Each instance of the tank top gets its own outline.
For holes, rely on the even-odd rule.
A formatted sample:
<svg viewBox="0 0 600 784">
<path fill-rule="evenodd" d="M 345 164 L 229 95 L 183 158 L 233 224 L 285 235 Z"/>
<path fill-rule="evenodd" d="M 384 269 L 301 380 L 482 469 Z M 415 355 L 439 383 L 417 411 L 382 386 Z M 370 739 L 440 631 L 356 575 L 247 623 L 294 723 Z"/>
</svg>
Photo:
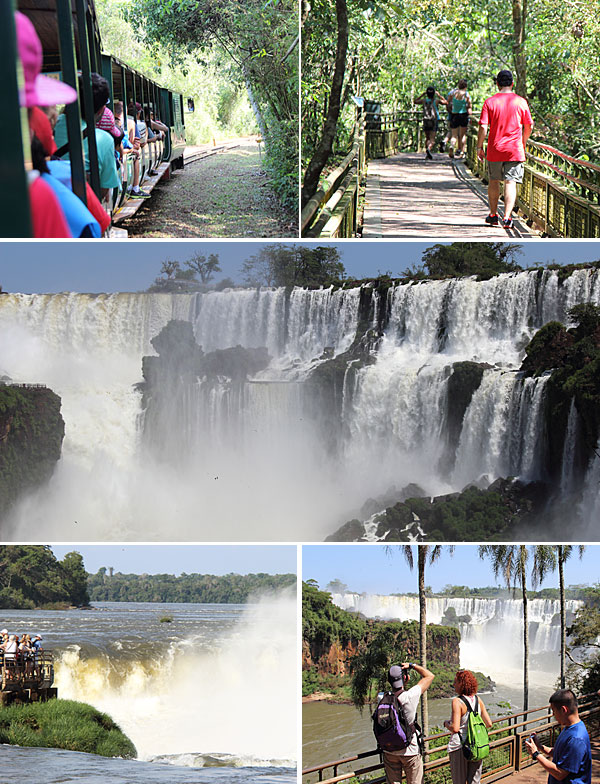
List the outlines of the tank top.
<svg viewBox="0 0 600 784">
<path fill-rule="evenodd" d="M 469 712 L 466 709 L 464 715 L 461 716 L 460 729 L 458 733 L 453 733 L 450 737 L 448 744 L 448 752 L 455 751 L 462 748 L 462 742 L 465 735 Z M 469 696 L 463 695 L 474 710 L 475 706 L 475 699 L 476 695 Z"/>
<path fill-rule="evenodd" d="M 456 114 L 467 113 L 467 101 L 468 93 L 465 93 L 463 98 L 457 98 L 455 94 L 453 95 L 452 100 L 452 112 Z"/>
</svg>

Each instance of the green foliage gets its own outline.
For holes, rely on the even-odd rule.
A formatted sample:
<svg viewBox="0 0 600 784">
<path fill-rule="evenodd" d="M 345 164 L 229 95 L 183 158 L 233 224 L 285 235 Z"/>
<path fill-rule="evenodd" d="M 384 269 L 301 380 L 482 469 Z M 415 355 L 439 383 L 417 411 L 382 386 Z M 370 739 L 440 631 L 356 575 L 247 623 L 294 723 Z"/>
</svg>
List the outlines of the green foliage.
<svg viewBox="0 0 600 784">
<path fill-rule="evenodd" d="M 297 59 L 294 55 L 297 34 L 297 5 L 291 0 L 278 0 L 266 3 L 262 0 L 248 0 L 242 5 L 236 0 L 134 0 L 129 9 L 129 18 L 144 43 L 154 49 L 160 44 L 169 55 L 172 65 L 181 67 L 191 55 L 200 61 L 213 46 L 229 63 L 231 79 L 240 85 L 245 84 L 265 143 L 268 168 L 272 176 L 272 184 L 284 204 L 290 205 L 290 193 L 295 192 L 294 209 L 297 205 L 298 174 L 297 169 L 298 134 Z"/>
<path fill-rule="evenodd" d="M 88 576 L 88 589 L 92 602 L 109 601 L 180 603 L 223 603 L 242 604 L 255 594 L 292 588 L 296 583 L 296 576 L 292 574 L 273 575 L 262 573 L 244 575 L 230 574 L 222 576 L 195 574 L 184 574 L 177 576 L 167 574 L 145 575 L 115 573 L 111 576 L 107 575 L 105 569 L 100 569 L 96 574 Z"/>
<path fill-rule="evenodd" d="M 89 604 L 86 582 L 87 578 L 80 553 L 69 552 L 61 562 L 56 559 L 49 546 L 29 545 L 0 546 L 0 607 L 29 609 L 51 605 L 63 606 L 73 604 L 81 606 Z"/>
<path fill-rule="evenodd" d="M 590 693 L 600 690 L 600 583 L 588 590 L 588 598 L 585 605 L 577 611 L 574 622 L 567 630 L 569 637 L 569 649 L 573 654 L 567 673 L 568 685 L 578 693 Z"/>
<path fill-rule="evenodd" d="M 370 2 L 355 0 L 349 4 L 349 40 L 344 88 L 344 103 L 336 141 L 337 150 L 345 147 L 354 119 L 351 97 L 354 93 L 381 102 L 385 110 L 411 110 L 415 97 L 431 83 L 444 95 L 462 78 L 466 78 L 476 114 L 486 97 L 496 91 L 491 78 L 503 67 L 516 71 L 515 59 L 522 50 L 526 71 L 526 88 L 535 123 L 534 137 L 569 153 L 596 161 L 600 147 L 597 131 L 600 114 L 600 59 L 597 54 L 600 25 L 596 0 L 579 0 L 566 4 L 560 0 L 533 0 L 523 5 L 525 34 L 521 48 L 516 39 L 511 5 L 497 0 L 476 0 L 466 5 L 455 0 L 406 0 L 402 3 L 385 0 Z M 311 4 L 303 32 L 302 93 L 303 159 L 308 159 L 314 149 L 327 106 L 335 55 L 336 22 L 332 3 L 317 0 Z"/>
<path fill-rule="evenodd" d="M 352 643 L 357 644 L 365 636 L 367 623 L 356 615 L 342 610 L 332 603 L 330 594 L 319 590 L 317 586 L 308 581 L 303 583 L 302 592 L 302 633 L 303 639 L 317 655 L 328 648 L 334 642 L 344 646 Z"/>
<path fill-rule="evenodd" d="M 345 275 L 345 269 L 341 259 L 339 250 L 333 246 L 319 246 L 312 248 L 305 245 L 271 244 L 262 247 L 258 253 L 243 262 L 242 273 L 246 286 L 328 286 L 339 282 Z"/>
<path fill-rule="evenodd" d="M 423 266 L 414 271 L 409 270 L 405 274 L 409 277 L 422 278 L 422 272 L 426 270 L 426 276 L 430 278 L 439 279 L 450 277 L 477 276 L 481 281 L 501 273 L 517 271 L 521 269 L 515 261 L 515 257 L 521 250 L 520 246 L 511 243 L 473 242 L 459 242 L 448 245 L 437 244 L 425 250 L 422 257 Z"/>
<path fill-rule="evenodd" d="M 55 748 L 90 753 L 108 757 L 136 758 L 136 750 L 133 744 L 107 714 L 101 713 L 91 706 L 86 704 L 67 700 L 51 700 L 44 703 L 36 703 L 8 707 L 0 710 L 0 743 L 31 747 Z"/>
<path fill-rule="evenodd" d="M 0 384 L 0 520 L 21 494 L 38 486 L 49 479 L 60 457 L 64 432 L 64 423 L 60 411 L 61 401 L 57 395 L 45 387 L 19 387 Z"/>
</svg>

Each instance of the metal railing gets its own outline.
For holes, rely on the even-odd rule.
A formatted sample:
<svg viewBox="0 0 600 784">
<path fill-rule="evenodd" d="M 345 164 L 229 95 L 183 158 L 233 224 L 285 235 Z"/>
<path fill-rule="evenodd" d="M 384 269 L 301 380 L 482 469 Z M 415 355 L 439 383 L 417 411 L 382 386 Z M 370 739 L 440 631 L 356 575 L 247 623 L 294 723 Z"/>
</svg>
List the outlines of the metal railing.
<svg viewBox="0 0 600 784">
<path fill-rule="evenodd" d="M 534 764 L 523 742 L 534 730 L 543 745 L 553 746 L 560 727 L 554 719 L 548 705 L 493 720 L 493 727 L 489 730 L 490 744 L 490 754 L 483 762 L 482 779 L 489 782 L 520 771 Z M 369 784 L 378 784 L 385 781 L 382 754 L 376 749 L 304 769 L 302 775 L 304 784 L 312 784 L 317 781 L 326 784 L 333 784 L 355 778 L 368 780 Z M 428 751 L 424 767 L 424 784 L 451 784 L 449 758 L 446 748 L 449 731 L 429 736 L 425 739 Z M 579 698 L 579 715 L 586 725 L 590 737 L 600 736 L 600 699 L 594 694 Z M 356 766 L 364 760 L 371 760 L 370 764 Z"/>
<path fill-rule="evenodd" d="M 600 238 L 600 166 L 571 156 L 548 145 L 529 140 L 526 146 L 525 172 L 523 182 L 518 188 L 517 206 L 529 221 L 550 236 L 574 238 Z M 472 172 L 487 182 L 487 169 L 485 160 L 480 161 L 477 156 L 476 144 L 478 121 L 475 117 L 467 135 L 467 163 Z"/>
<path fill-rule="evenodd" d="M 51 687 L 54 679 L 53 654 L 49 651 L 42 651 L 33 654 L 28 658 L 22 658 L 20 654 L 15 659 L 5 654 L 0 664 L 0 691 L 21 691 L 25 689 L 47 689 Z"/>
</svg>

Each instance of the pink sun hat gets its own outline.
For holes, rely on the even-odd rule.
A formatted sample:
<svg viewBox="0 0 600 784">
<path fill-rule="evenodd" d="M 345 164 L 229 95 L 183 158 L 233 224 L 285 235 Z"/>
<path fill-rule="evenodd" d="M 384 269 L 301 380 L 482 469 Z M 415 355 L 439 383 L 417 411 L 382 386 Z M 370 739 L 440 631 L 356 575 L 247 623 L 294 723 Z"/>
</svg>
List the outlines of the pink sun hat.
<svg viewBox="0 0 600 784">
<path fill-rule="evenodd" d="M 19 56 L 23 67 L 25 82 L 25 89 L 20 91 L 20 104 L 27 107 L 40 106 L 48 106 L 71 103 L 77 99 L 77 91 L 65 83 L 58 80 L 41 74 L 43 56 L 41 43 L 30 19 L 20 12 L 15 12 L 15 18 Z"/>
</svg>

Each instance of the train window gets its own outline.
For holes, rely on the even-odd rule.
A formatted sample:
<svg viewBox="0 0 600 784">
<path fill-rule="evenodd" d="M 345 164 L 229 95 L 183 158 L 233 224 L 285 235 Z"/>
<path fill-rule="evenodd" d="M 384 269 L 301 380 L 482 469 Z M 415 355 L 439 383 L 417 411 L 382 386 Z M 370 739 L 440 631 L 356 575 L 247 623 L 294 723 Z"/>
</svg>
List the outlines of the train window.
<svg viewBox="0 0 600 784">
<path fill-rule="evenodd" d="M 192 114 L 195 110 L 194 98 L 187 98 L 187 111 Z"/>
</svg>

